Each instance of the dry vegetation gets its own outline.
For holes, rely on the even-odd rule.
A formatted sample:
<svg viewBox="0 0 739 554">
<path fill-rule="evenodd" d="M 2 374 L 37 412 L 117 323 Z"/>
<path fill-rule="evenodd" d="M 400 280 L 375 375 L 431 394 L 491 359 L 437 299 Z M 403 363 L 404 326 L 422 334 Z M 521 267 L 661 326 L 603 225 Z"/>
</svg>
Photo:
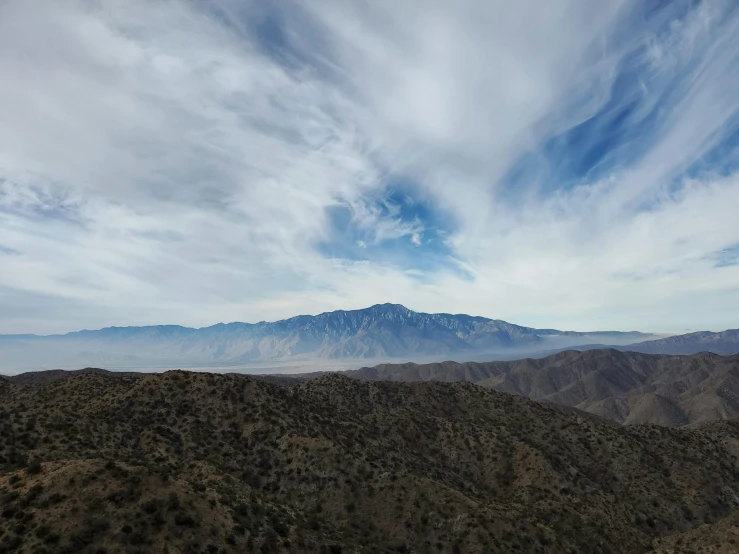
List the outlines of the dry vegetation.
<svg viewBox="0 0 739 554">
<path fill-rule="evenodd" d="M 632 553 L 703 547 L 705 535 L 729 548 L 732 511 L 739 503 L 739 425 L 729 421 L 698 430 L 645 426 L 626 427 L 569 409 L 492 391 L 470 384 L 364 382 L 332 374 L 290 388 L 241 376 L 177 372 L 119 377 L 93 372 L 29 383 L 0 381 L 0 552 L 40 553 L 116 552 L 221 553 L 231 552 L 380 553 L 484 553 Z"/>
</svg>

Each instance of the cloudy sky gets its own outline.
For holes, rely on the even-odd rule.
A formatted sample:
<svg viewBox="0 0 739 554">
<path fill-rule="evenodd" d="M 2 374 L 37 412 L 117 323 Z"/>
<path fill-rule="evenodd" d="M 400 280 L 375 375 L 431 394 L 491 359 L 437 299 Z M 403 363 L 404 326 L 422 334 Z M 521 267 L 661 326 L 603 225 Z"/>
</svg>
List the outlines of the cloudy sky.
<svg viewBox="0 0 739 554">
<path fill-rule="evenodd" d="M 222 321 L 258 321 L 394 301 L 420 311 L 472 313 L 537 327 L 670 331 L 739 328 L 739 4 L 734 0 L 642 2 L 635 0 L 404 1 L 98 0 L 2 0 L 0 14 L 0 333 L 57 332 L 106 326 L 169 323 L 202 326 Z"/>
</svg>

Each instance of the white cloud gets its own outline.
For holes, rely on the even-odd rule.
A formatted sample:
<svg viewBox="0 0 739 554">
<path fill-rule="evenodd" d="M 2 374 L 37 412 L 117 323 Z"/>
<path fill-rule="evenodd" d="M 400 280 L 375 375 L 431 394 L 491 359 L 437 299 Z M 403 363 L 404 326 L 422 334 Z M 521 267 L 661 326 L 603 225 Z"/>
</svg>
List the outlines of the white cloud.
<svg viewBox="0 0 739 554">
<path fill-rule="evenodd" d="M 297 2 L 280 11 L 286 40 L 319 65 L 313 68 L 267 53 L 249 25 L 264 8 L 253 2 L 58 2 L 9 0 L 0 5 L 0 215 L 0 246 L 19 254 L 0 256 L 0 332 L 61 331 L 112 324 L 174 323 L 205 325 L 221 320 L 260 320 L 389 301 L 428 311 L 469 312 L 539 326 L 660 330 L 734 327 L 739 300 L 739 267 L 716 267 L 712 254 L 739 242 L 739 178 L 730 175 L 689 181 L 679 193 L 669 192 L 669 180 L 720 139 L 719 129 L 739 106 L 737 16 L 716 27 L 726 2 L 708 2 L 668 35 L 646 34 L 613 44 L 598 39 L 623 22 L 635 3 L 590 1 L 418 3 Z M 642 161 L 582 188 L 542 196 L 534 186 L 511 209 L 499 181 L 514 160 L 546 138 L 592 116 L 606 102 L 620 62 L 640 41 L 651 44 L 646 55 L 663 76 L 639 88 L 656 102 L 688 60 L 698 67 Z M 406 237 L 423 253 L 424 224 L 367 200 L 381 197 L 387 174 L 395 172 L 412 179 L 438 212 L 447 213 L 455 229 L 445 239 L 471 280 L 452 268 L 429 275 L 383 263 L 325 259 L 314 246 L 334 238 L 326 207 L 349 206 L 354 224 L 367 232 L 358 248 Z M 33 299 L 32 319 L 17 310 L 26 298 Z M 634 206 L 649 200 L 654 206 L 635 213 Z"/>
</svg>

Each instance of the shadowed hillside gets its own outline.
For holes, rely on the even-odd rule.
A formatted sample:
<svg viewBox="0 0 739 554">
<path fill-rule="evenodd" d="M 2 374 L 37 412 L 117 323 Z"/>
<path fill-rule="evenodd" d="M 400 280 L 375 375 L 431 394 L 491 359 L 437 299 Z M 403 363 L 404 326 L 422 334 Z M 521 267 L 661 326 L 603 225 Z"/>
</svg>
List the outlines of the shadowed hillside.
<svg viewBox="0 0 739 554">
<path fill-rule="evenodd" d="M 566 351 L 539 359 L 526 359 L 509 362 L 467 363 L 448 362 L 425 364 L 387 364 L 346 372 L 349 376 L 365 380 L 409 381 L 469 381 L 491 389 L 578 408 L 622 423 L 651 423 L 674 426 L 739 417 L 739 355 L 724 357 L 716 354 L 704 353 L 689 356 L 651 355 L 607 349 L 583 351 Z"/>
<path fill-rule="evenodd" d="M 7 380 L 14 383 L 25 385 L 33 385 L 44 384 L 58 380 L 65 379 L 84 374 L 94 374 L 106 376 L 127 377 L 137 377 L 142 375 L 142 373 L 136 372 L 114 372 L 99 368 L 86 368 L 78 370 L 63 370 L 59 369 L 42 371 L 27 372 L 17 375 L 6 377 Z"/>
<path fill-rule="evenodd" d="M 552 552 L 636 553 L 649 551 L 655 537 L 693 530 L 698 524 L 717 523 L 732 512 L 739 489 L 739 428 L 731 421 L 702 430 L 678 430 L 653 426 L 625 427 L 573 410 L 492 391 L 467 383 L 394 383 L 361 381 L 334 374 L 288 387 L 240 376 L 178 372 L 123 377 L 93 372 L 28 384 L 7 382 L 0 391 L 0 501 L 2 505 L 0 551 L 39 552 L 450 552 Z"/>
</svg>

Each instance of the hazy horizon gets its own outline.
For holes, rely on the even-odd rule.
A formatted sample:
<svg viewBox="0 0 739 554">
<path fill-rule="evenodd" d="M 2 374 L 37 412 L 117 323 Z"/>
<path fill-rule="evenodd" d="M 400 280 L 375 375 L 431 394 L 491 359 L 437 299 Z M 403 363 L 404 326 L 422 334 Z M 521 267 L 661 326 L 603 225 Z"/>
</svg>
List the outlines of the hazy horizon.
<svg viewBox="0 0 739 554">
<path fill-rule="evenodd" d="M 318 372 L 328 372 L 352 370 L 384 364 L 397 364 L 410 363 L 421 364 L 451 361 L 462 363 L 469 362 L 484 362 L 507 361 L 528 358 L 542 358 L 562 350 L 577 350 L 577 345 L 561 349 L 545 347 L 533 350 L 485 351 L 460 356 L 448 355 L 416 355 L 392 357 L 384 356 L 369 358 L 353 358 L 331 359 L 312 357 L 289 359 L 260 360 L 248 363 L 234 364 L 225 363 L 219 364 L 192 364 L 172 363 L 161 365 L 155 363 L 134 365 L 116 364 L 86 364 L 64 363 L 23 366 L 19 364 L 12 365 L 12 370 L 0 365 L 0 375 L 10 376 L 28 372 L 52 370 L 64 370 L 71 371 L 92 367 L 119 372 L 150 372 L 157 373 L 179 369 L 187 371 L 201 371 L 215 373 L 240 373 L 256 375 L 294 375 Z M 606 349 L 610 345 L 599 345 Z"/>
<path fill-rule="evenodd" d="M 197 329 L 178 326 L 114 327 L 57 335 L 0 335 L 0 368 L 14 372 L 57 368 L 102 367 L 111 369 L 204 368 L 226 371 L 230 368 L 243 367 L 252 372 L 265 365 L 289 372 L 305 372 L 307 367 L 348 364 L 356 369 L 357 363 L 374 364 L 385 362 L 424 362 L 449 360 L 486 361 L 541 356 L 569 347 L 591 349 L 597 345 L 630 347 L 637 343 L 662 337 L 654 334 L 604 331 L 579 333 L 565 330 L 533 329 L 498 320 L 463 315 L 417 313 L 401 305 L 383 304 L 356 311 L 342 311 L 257 324 L 218 325 Z"/>
</svg>

